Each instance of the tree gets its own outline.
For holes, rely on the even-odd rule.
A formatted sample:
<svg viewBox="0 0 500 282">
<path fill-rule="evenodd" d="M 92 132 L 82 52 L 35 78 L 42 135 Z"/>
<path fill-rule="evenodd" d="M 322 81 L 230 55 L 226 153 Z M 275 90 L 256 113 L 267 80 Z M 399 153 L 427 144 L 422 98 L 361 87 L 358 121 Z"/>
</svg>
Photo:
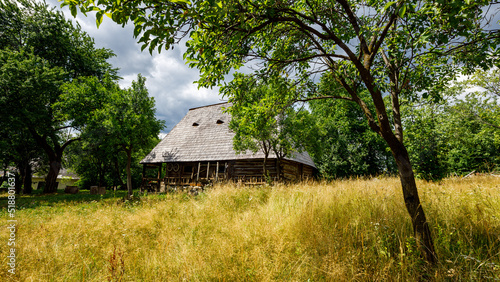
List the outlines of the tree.
<svg viewBox="0 0 500 282">
<path fill-rule="evenodd" d="M 114 145 L 109 142 L 106 130 L 102 126 L 102 122 L 96 118 L 96 113 L 105 109 L 109 104 L 112 91 L 119 91 L 116 83 L 110 76 L 106 76 L 102 79 L 95 77 L 80 77 L 62 86 L 62 92 L 57 103 L 55 103 L 53 108 L 61 115 L 60 119 L 69 121 L 78 128 L 80 141 L 78 143 L 68 147 L 70 151 L 68 160 L 69 164 L 79 175 L 85 184 L 91 185 L 108 186 L 109 182 L 107 176 L 112 166 L 111 159 L 117 156 L 117 151 Z"/>
<path fill-rule="evenodd" d="M 3 149 L 4 153 L 3 160 L 7 163 L 11 161 L 17 166 L 23 180 L 25 193 L 31 194 L 31 183 L 32 163 L 40 154 L 41 148 L 40 143 L 34 140 L 32 134 L 37 125 L 35 122 L 49 122 L 45 113 L 46 109 L 44 105 L 50 104 L 51 98 L 59 92 L 58 88 L 62 83 L 63 70 L 59 68 L 51 68 L 47 61 L 30 53 L 18 52 L 7 50 L 0 50 L 0 87 L 3 91 L 0 100 L 0 105 L 3 110 L 0 116 L 0 135 L 4 136 Z"/>
<path fill-rule="evenodd" d="M 291 91 L 284 80 L 271 81 L 267 83 L 242 74 L 237 74 L 237 78 L 221 89 L 221 93 L 229 98 L 231 105 L 227 110 L 232 118 L 229 127 L 236 133 L 233 142 L 234 149 L 238 152 L 245 152 L 249 150 L 254 153 L 260 150 L 264 153 L 263 172 L 267 178 L 267 160 L 270 153 L 274 153 L 278 161 L 277 172 L 277 177 L 280 177 L 279 164 L 284 157 L 289 157 L 294 151 L 302 151 L 308 144 L 307 140 L 315 139 L 310 136 L 313 129 L 306 113 L 300 109 L 296 110 L 290 107 L 285 107 L 274 100 L 265 98 L 281 91 Z M 311 126 L 303 126 L 307 123 Z M 277 109 L 284 109 L 282 112 Z"/>
<path fill-rule="evenodd" d="M 131 171 L 132 153 L 146 146 L 151 146 L 151 142 L 155 142 L 160 131 L 164 126 L 164 122 L 156 119 L 155 114 L 154 99 L 148 96 L 148 92 L 145 86 L 145 78 L 138 74 L 137 81 L 134 81 L 131 88 L 124 91 L 118 91 L 113 94 L 110 105 L 104 112 L 101 112 L 101 119 L 105 128 L 110 136 L 111 142 L 119 146 L 126 153 L 127 159 L 127 164 L 126 168 L 127 174 L 127 187 L 129 196 L 132 196 L 132 176 Z"/>
<path fill-rule="evenodd" d="M 364 118 L 363 112 L 355 104 L 348 101 L 334 100 L 316 100 L 309 103 L 312 115 L 316 120 L 319 127 L 318 133 L 316 139 L 316 150 L 311 151 L 314 160 L 323 177 L 329 179 L 343 177 L 371 175 L 376 175 L 384 173 L 394 173 L 396 168 L 390 152 L 387 147 L 386 143 L 370 129 Z"/>
<path fill-rule="evenodd" d="M 138 75 L 137 81 L 133 81 L 130 89 L 120 89 L 119 85 L 107 75 L 101 82 L 95 77 L 83 78 L 65 85 L 61 103 L 55 105 L 69 116 L 75 117 L 72 122 L 86 125 L 79 128 L 82 132 L 81 136 L 93 144 L 92 152 L 99 152 L 103 158 L 98 162 L 109 161 L 109 156 L 121 151 L 126 153 L 126 169 L 128 194 L 132 197 L 132 163 L 133 155 L 145 148 L 150 148 L 158 142 L 158 134 L 164 126 L 164 122 L 159 120 L 155 117 L 155 105 L 154 98 L 150 97 L 147 90 L 144 77 Z M 100 182 L 104 182 L 105 171 L 99 171 L 101 177 Z M 104 165 L 99 162 L 99 166 Z"/>
<path fill-rule="evenodd" d="M 417 175 L 425 180 L 438 180 L 450 174 L 464 175 L 473 171 L 484 172 L 489 172 L 497 169 L 500 162 L 500 131 L 479 119 L 472 112 L 479 108 L 477 98 L 470 96 L 463 100 L 454 98 L 436 103 L 413 103 L 404 108 L 406 116 L 403 122 L 407 136 L 405 142 Z M 498 112 L 500 107 L 491 105 L 480 110 Z M 459 89 L 451 88 L 451 91 L 462 93 Z"/>
<path fill-rule="evenodd" d="M 444 121 L 451 117 L 444 110 L 444 105 L 442 101 L 438 103 L 429 103 L 425 101 L 421 103 L 411 103 L 402 109 L 406 114 L 403 120 L 403 125 L 407 134 L 405 140 L 405 144 L 408 149 L 409 154 L 417 176 L 428 181 L 433 180 L 440 180 L 446 176 L 449 172 L 446 163 L 446 151 L 445 147 L 447 136 L 442 125 Z"/>
<path fill-rule="evenodd" d="M 459 84 L 457 94 L 463 94 L 464 90 L 476 89 L 476 90 L 465 95 L 465 99 L 455 99 L 456 106 L 454 107 L 456 111 L 466 117 L 470 117 L 475 119 L 479 122 L 484 124 L 490 127 L 494 130 L 500 130 L 499 108 L 500 96 L 500 69 L 484 70 L 478 69 L 469 79 Z"/>
<path fill-rule="evenodd" d="M 61 92 L 59 88 L 64 82 L 70 81 L 80 76 L 92 76 L 103 77 L 106 72 L 116 75 L 116 71 L 105 61 L 114 54 L 108 49 L 95 49 L 93 40 L 77 26 L 66 20 L 61 13 L 48 8 L 46 4 L 28 0 L 16 1 L 1 1 L 0 6 L 0 30 L 5 31 L 0 33 L 1 49 L 5 52 L 3 56 L 4 70 L 2 74 L 2 107 L 9 107 L 16 110 L 3 113 L 8 116 L 17 114 L 16 119 L 23 128 L 30 133 L 31 137 L 47 156 L 49 167 L 44 192 L 49 193 L 56 192 L 56 183 L 62 160 L 64 151 L 67 146 L 79 138 L 75 135 L 67 134 L 69 129 L 77 127 L 66 120 L 57 119 L 58 114 L 53 110 L 52 106 L 58 99 Z M 24 159 L 25 164 L 30 162 Z"/>
<path fill-rule="evenodd" d="M 478 66 L 489 68 L 499 53 L 498 44 L 499 34 L 496 29 L 488 30 L 482 25 L 490 1 L 351 1 L 347 0 L 325 1 L 303 0 L 299 1 L 239 0 L 221 2 L 197 0 L 192 1 L 174 0 L 160 4 L 156 1 L 125 1 L 101 0 L 97 2 L 82 0 L 66 0 L 74 16 L 78 5 L 83 12 L 97 11 L 97 23 L 101 23 L 103 14 L 107 12 L 116 23 L 123 24 L 133 20 L 135 27 L 135 34 L 150 51 L 171 47 L 182 38 L 189 35 L 185 57 L 191 66 L 201 70 L 200 86 L 214 86 L 224 80 L 224 76 L 246 64 L 253 63 L 257 70 L 254 75 L 275 79 L 280 76 L 294 81 L 289 85 L 310 86 L 310 91 L 303 91 L 304 96 L 295 96 L 301 92 L 292 91 L 283 96 L 277 95 L 272 97 L 287 101 L 286 105 L 309 99 L 327 98 L 348 100 L 360 107 L 371 129 L 383 138 L 391 150 L 400 176 L 405 204 L 410 216 L 416 238 L 428 262 L 435 262 L 436 258 L 430 230 L 419 198 L 411 163 L 403 141 L 403 129 L 401 119 L 401 100 L 413 98 L 421 93 L 427 97 L 439 97 L 439 91 L 456 72 L 451 63 L 460 64 L 468 72 Z M 314 75 L 329 78 L 341 85 L 347 95 L 337 95 L 333 87 L 330 96 L 318 96 L 314 86 Z M 368 100 L 360 96 L 360 88 L 369 93 Z M 384 100 L 384 95 L 388 95 L 390 99 Z"/>
<path fill-rule="evenodd" d="M 456 146 L 448 151 L 448 162 L 451 172 L 460 174 L 467 173 L 474 170 L 479 171 L 489 171 L 499 167 L 500 157 L 500 70 L 497 68 L 486 70 L 478 69 L 466 80 L 460 83 L 448 91 L 448 104 L 445 109 L 448 114 L 455 118 L 445 119 L 443 123 L 450 135 L 449 144 Z"/>
</svg>

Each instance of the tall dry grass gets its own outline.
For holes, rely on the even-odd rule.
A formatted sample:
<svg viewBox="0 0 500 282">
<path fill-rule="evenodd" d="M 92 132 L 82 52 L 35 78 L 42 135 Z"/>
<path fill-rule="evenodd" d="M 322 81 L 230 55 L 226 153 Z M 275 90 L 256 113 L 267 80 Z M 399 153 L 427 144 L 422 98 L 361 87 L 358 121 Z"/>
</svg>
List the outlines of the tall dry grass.
<svg viewBox="0 0 500 282">
<path fill-rule="evenodd" d="M 20 281 L 214 281 L 303 281 L 344 280 L 367 281 L 407 281 L 428 280 L 443 281 L 500 279 L 500 178 L 491 176 L 478 176 L 464 179 L 448 179 L 438 183 L 418 182 L 421 198 L 432 229 L 440 263 L 435 267 L 429 267 L 420 257 L 413 238 L 409 219 L 403 203 L 399 179 L 387 178 L 367 180 L 355 179 L 331 182 L 315 182 L 269 187 L 242 188 L 231 185 L 217 186 L 195 197 L 184 194 L 148 195 L 137 202 L 131 201 L 124 203 L 115 198 L 75 203 L 62 202 L 22 209 L 17 214 L 18 225 L 17 242 L 18 261 L 16 279 Z M 7 277 L 7 231 L 3 228 L 0 237 L 1 277 Z M 6 226 L 6 209 L 2 207 L 2 226 Z M 27 201 L 37 201 L 37 197 L 27 197 Z"/>
</svg>

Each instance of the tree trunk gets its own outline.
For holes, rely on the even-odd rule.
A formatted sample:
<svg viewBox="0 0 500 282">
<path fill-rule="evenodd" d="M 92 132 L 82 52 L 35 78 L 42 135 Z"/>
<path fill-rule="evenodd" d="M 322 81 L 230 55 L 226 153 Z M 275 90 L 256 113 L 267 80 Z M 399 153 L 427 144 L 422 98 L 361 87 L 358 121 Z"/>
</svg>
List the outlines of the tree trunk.
<svg viewBox="0 0 500 282">
<path fill-rule="evenodd" d="M 131 169 L 131 154 L 132 148 L 131 150 L 130 148 L 126 150 L 127 156 L 127 164 L 126 168 L 127 176 L 127 185 L 128 195 L 130 198 L 133 194 L 132 184 Z"/>
<path fill-rule="evenodd" d="M 413 228 L 414 234 L 421 252 L 429 263 L 435 264 L 437 261 L 437 257 L 435 251 L 431 233 L 424 211 L 421 205 L 416 184 L 414 175 L 407 150 L 399 141 L 397 144 L 393 144 L 390 147 L 393 155 L 395 159 L 400 177 L 405 205 L 410 216 Z"/>
<path fill-rule="evenodd" d="M 62 156 L 65 148 L 73 142 L 81 139 L 79 138 L 67 140 L 61 147 L 56 141 L 54 144 L 54 148 L 50 146 L 45 136 L 39 135 L 33 127 L 27 127 L 33 137 L 36 141 L 39 146 L 45 151 L 49 159 L 49 171 L 45 181 L 46 183 L 43 193 L 57 193 L 57 177 L 62 166 Z"/>
<path fill-rule="evenodd" d="M 50 164 L 49 171 L 46 177 L 45 182 L 46 182 L 43 193 L 57 193 L 57 177 L 60 171 L 62 164 L 61 166 L 61 161 L 60 159 L 56 157 L 56 158 L 50 160 L 49 162 Z"/>
</svg>

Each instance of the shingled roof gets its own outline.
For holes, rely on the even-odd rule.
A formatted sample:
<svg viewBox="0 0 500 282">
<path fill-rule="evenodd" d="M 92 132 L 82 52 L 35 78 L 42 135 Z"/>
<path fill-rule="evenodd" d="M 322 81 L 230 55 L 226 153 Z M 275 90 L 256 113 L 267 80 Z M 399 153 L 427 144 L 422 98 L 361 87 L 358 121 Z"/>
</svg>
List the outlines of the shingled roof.
<svg viewBox="0 0 500 282">
<path fill-rule="evenodd" d="M 223 112 L 223 108 L 229 107 L 230 103 L 220 103 L 217 104 L 194 108 L 190 109 L 186 115 L 159 143 L 141 162 L 143 164 L 149 163 L 182 162 L 217 161 L 248 159 L 264 159 L 264 154 L 261 150 L 256 153 L 249 152 L 244 154 L 236 154 L 233 148 L 233 138 L 235 133 L 230 130 L 228 126 L 231 118 L 229 114 Z M 292 157 L 287 159 L 315 167 L 314 163 L 306 151 L 301 153 L 294 153 Z M 275 158 L 274 154 L 270 153 L 269 158 Z"/>
</svg>

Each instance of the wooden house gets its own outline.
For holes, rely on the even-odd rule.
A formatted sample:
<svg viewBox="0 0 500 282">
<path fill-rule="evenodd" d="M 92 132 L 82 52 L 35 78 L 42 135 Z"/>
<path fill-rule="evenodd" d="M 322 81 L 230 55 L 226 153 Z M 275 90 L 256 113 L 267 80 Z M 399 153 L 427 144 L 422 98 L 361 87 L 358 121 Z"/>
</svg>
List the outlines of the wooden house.
<svg viewBox="0 0 500 282">
<path fill-rule="evenodd" d="M 223 108 L 230 107 L 229 103 L 221 103 L 212 105 L 194 108 L 190 109 L 186 115 L 159 143 L 141 162 L 143 166 L 143 184 L 154 183 L 159 188 L 161 183 L 170 186 L 202 185 L 211 181 L 229 180 L 240 182 L 257 184 L 265 182 L 263 164 L 265 156 L 263 152 L 238 154 L 233 150 L 233 138 L 235 134 L 229 129 L 230 115 L 223 112 Z M 311 178 L 316 168 L 310 156 L 305 152 L 300 153 L 294 153 L 292 157 L 278 161 L 273 152 L 269 154 L 266 167 L 269 175 L 272 179 L 282 179 L 290 181 Z"/>
</svg>

